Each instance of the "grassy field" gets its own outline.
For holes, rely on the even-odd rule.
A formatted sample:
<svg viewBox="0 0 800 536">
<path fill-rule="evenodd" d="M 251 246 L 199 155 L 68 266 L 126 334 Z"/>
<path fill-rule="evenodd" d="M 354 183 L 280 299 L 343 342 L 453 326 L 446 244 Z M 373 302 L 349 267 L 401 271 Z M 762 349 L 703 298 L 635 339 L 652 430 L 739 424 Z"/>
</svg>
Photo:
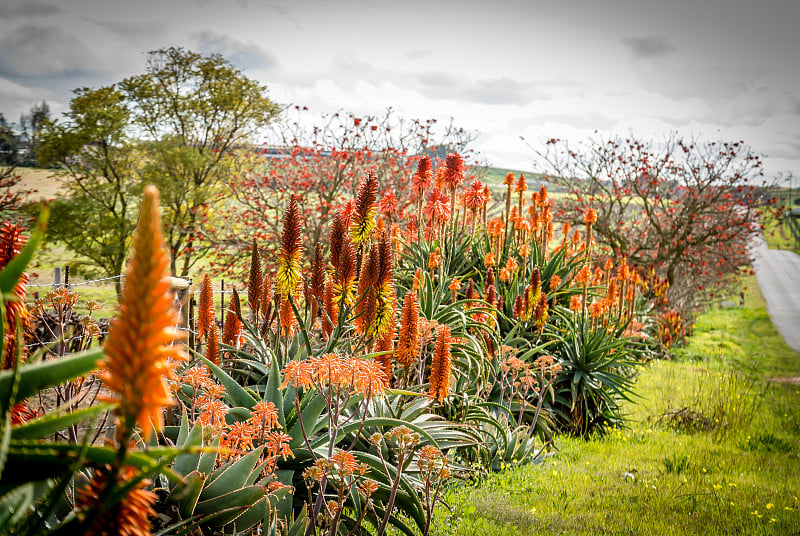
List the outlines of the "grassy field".
<svg viewBox="0 0 800 536">
<path fill-rule="evenodd" d="M 745 309 L 712 310 L 700 316 L 695 326 L 694 336 L 686 348 L 677 351 L 674 360 L 653 362 L 637 379 L 638 400 L 626 406 L 631 423 L 626 429 L 614 430 L 607 437 L 585 440 L 567 437 L 556 438 L 554 455 L 541 464 L 508 469 L 475 487 L 463 486 L 448 495 L 452 510 L 439 509 L 434 535 L 604 534 L 608 535 L 767 534 L 800 534 L 800 355 L 785 346 L 769 320 L 755 278 L 749 278 Z"/>
<path fill-rule="evenodd" d="M 800 249 L 791 232 L 788 225 L 784 220 L 780 220 L 770 217 L 765 220 L 763 234 L 768 245 L 772 249 L 792 250 L 800 254 Z"/>
<path fill-rule="evenodd" d="M 35 192 L 28 197 L 30 201 L 38 201 L 44 199 L 54 199 L 63 193 L 64 182 L 66 179 L 64 175 L 56 171 L 46 169 L 28 168 L 16 168 L 23 179 L 11 189 L 14 190 L 35 190 Z"/>
</svg>

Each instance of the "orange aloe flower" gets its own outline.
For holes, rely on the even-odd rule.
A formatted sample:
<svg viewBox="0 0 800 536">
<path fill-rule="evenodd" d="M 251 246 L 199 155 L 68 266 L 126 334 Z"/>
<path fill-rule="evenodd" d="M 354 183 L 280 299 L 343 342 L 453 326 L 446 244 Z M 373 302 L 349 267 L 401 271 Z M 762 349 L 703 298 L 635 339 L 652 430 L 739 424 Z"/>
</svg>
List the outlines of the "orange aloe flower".
<svg viewBox="0 0 800 536">
<path fill-rule="evenodd" d="M 538 203 L 540 207 L 544 207 L 547 205 L 549 205 L 548 200 L 548 194 L 546 188 L 544 184 L 542 184 L 539 191 L 538 199 Z"/>
<path fill-rule="evenodd" d="M 460 279 L 456 277 L 451 282 L 448 287 L 451 292 L 451 297 L 453 302 L 457 301 L 457 294 L 461 287 L 461 283 Z"/>
<path fill-rule="evenodd" d="M 429 269 L 433 269 L 439 267 L 441 261 L 440 248 L 437 246 L 436 250 L 431 252 L 429 256 L 429 260 L 428 265 Z"/>
<path fill-rule="evenodd" d="M 223 327 L 222 342 L 224 344 L 232 346 L 237 346 L 238 341 L 242 328 L 242 323 L 238 317 L 237 312 L 240 308 L 238 293 L 235 289 L 233 289 L 229 303 L 228 310 L 226 314 Z"/>
<path fill-rule="evenodd" d="M 450 330 L 447 325 L 441 325 L 438 330 L 432 362 L 430 377 L 430 390 L 429 395 L 433 399 L 443 402 L 449 393 L 451 370 L 451 351 Z"/>
<path fill-rule="evenodd" d="M 596 211 L 592 208 L 589 208 L 586 213 L 584 219 L 584 223 L 588 225 L 591 225 L 597 222 L 597 215 Z"/>
<path fill-rule="evenodd" d="M 279 422 L 276 406 L 272 402 L 261 400 L 254 406 L 250 412 L 250 417 L 249 421 L 253 424 L 256 430 L 261 430 L 262 437 L 265 432 L 282 427 Z"/>
<path fill-rule="evenodd" d="M 396 357 L 397 362 L 406 369 L 410 368 L 417 360 L 419 353 L 419 310 L 418 310 L 416 293 L 412 291 L 408 291 L 405 296 L 401 317 Z"/>
<path fill-rule="evenodd" d="M 266 442 L 267 451 L 269 455 L 274 457 L 281 456 L 284 460 L 288 457 L 294 457 L 289 445 L 292 439 L 292 437 L 285 433 L 276 431 L 272 431 L 267 435 Z"/>
<path fill-rule="evenodd" d="M 281 328 L 281 334 L 286 337 L 291 337 L 294 331 L 295 319 L 294 312 L 292 308 L 292 300 L 295 299 L 291 296 L 286 296 L 281 299 L 279 311 L 279 320 Z"/>
<path fill-rule="evenodd" d="M 384 338 L 388 335 L 392 336 L 396 319 L 396 298 L 393 274 L 391 244 L 388 237 L 384 232 L 378 244 L 378 278 L 376 282 L 376 307 L 374 320 L 370 330 L 375 338 Z"/>
<path fill-rule="evenodd" d="M 219 332 L 216 323 L 212 323 L 211 328 L 208 333 L 208 336 L 206 344 L 206 350 L 205 357 L 209 360 L 216 364 L 219 364 Z"/>
<path fill-rule="evenodd" d="M 331 391 L 338 394 L 346 392 L 363 394 L 367 399 L 383 394 L 387 380 L 382 366 L 374 360 L 361 359 L 350 356 L 340 356 L 334 353 L 329 353 L 319 357 L 313 357 L 300 361 L 293 361 L 287 364 L 283 370 L 284 378 L 281 388 L 285 387 L 291 383 L 296 387 L 305 389 L 312 388 L 320 392 L 326 392 Z"/>
<path fill-rule="evenodd" d="M 384 373 L 384 383 L 385 387 L 389 387 L 392 375 L 392 366 L 391 357 L 394 352 L 394 323 L 392 322 L 390 329 L 382 336 L 378 340 L 376 346 L 376 352 L 386 352 L 374 357 L 375 362 L 380 365 Z"/>
<path fill-rule="evenodd" d="M 550 279 L 548 286 L 548 290 L 551 292 L 555 291 L 561 285 L 562 281 L 561 277 L 556 274 L 553 274 Z"/>
<path fill-rule="evenodd" d="M 100 512 L 84 536 L 149 536 L 151 532 L 150 517 L 155 517 L 157 513 L 153 507 L 157 499 L 156 493 L 142 489 L 151 483 L 148 479 L 143 479 L 125 496 L 115 505 L 107 510 L 102 501 L 108 486 L 109 474 L 111 470 L 110 466 L 105 466 L 96 470 L 86 486 L 77 491 L 76 507 L 79 511 L 79 518 L 85 517 L 88 511 L 95 510 Z M 133 477 L 136 472 L 134 468 L 125 466 L 118 478 L 121 483 Z"/>
<path fill-rule="evenodd" d="M 197 322 L 198 338 L 202 339 L 209 334 L 211 327 L 215 319 L 215 313 L 213 301 L 213 292 L 211 280 L 209 274 L 204 274 L 201 285 L 199 301 Z"/>
<path fill-rule="evenodd" d="M 378 183 L 377 178 L 373 173 L 369 173 L 365 179 L 360 183 L 356 198 L 355 209 L 350 227 L 350 238 L 356 249 L 366 242 L 370 237 L 376 224 L 375 220 Z"/>
<path fill-rule="evenodd" d="M 223 403 L 222 401 L 213 399 L 203 399 L 203 401 L 198 401 L 198 408 L 200 412 L 197 419 L 205 426 L 209 426 L 221 430 L 225 424 L 225 417 L 229 410 L 228 406 Z"/>
<path fill-rule="evenodd" d="M 261 312 L 262 319 L 267 320 L 271 312 L 271 305 L 273 297 L 272 292 L 272 280 L 270 274 L 265 272 L 262 285 Z"/>
<path fill-rule="evenodd" d="M 162 408 L 172 405 L 173 401 L 169 393 L 165 377 L 174 378 L 174 360 L 186 360 L 182 345 L 172 343 L 183 336 L 175 328 L 179 321 L 173 302 L 168 275 L 169 257 L 166 253 L 160 223 L 158 193 L 154 186 L 146 186 L 142 200 L 139 219 L 133 241 L 131 258 L 128 265 L 118 317 L 112 320 L 105 346 L 105 358 L 101 365 L 106 371 L 102 376 L 105 385 L 118 397 L 120 404 L 118 409 L 122 422 L 121 432 L 129 436 L 135 425 L 139 426 L 145 439 L 149 437 L 152 426 L 159 431 L 163 424 Z"/>
</svg>

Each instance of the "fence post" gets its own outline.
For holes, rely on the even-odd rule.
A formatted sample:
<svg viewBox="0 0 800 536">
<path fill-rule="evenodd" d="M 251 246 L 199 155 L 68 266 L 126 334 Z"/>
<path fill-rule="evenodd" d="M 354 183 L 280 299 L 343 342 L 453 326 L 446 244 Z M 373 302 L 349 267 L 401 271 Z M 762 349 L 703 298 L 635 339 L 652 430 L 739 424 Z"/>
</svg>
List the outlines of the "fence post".
<svg viewBox="0 0 800 536">
<path fill-rule="evenodd" d="M 195 300 L 194 291 L 190 285 L 190 291 L 189 300 L 188 307 L 189 305 L 188 317 L 189 339 L 189 347 L 196 351 L 199 351 L 199 342 L 195 334 L 194 328 L 195 324 Z"/>
<path fill-rule="evenodd" d="M 54 278 L 53 287 L 56 288 L 60 287 L 61 283 L 61 273 L 62 271 L 60 266 L 56 266 L 54 269 Z"/>
<path fill-rule="evenodd" d="M 221 294 L 220 305 L 220 314 L 222 325 L 224 327 L 225 315 L 225 289 L 224 278 L 220 283 L 220 289 Z"/>
<path fill-rule="evenodd" d="M 65 274 L 64 281 L 64 286 L 68 289 L 70 289 L 70 281 L 69 283 L 70 275 L 70 269 L 69 265 L 65 265 L 64 276 Z"/>
</svg>

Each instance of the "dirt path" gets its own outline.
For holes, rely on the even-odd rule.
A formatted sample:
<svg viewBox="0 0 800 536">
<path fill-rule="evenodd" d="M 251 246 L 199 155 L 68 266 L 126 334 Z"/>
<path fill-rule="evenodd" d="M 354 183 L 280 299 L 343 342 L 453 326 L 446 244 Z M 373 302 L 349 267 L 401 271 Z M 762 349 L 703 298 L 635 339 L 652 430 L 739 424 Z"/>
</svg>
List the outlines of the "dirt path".
<svg viewBox="0 0 800 536">
<path fill-rule="evenodd" d="M 787 344 L 796 351 L 800 352 L 800 256 L 791 251 L 768 249 L 765 241 L 761 237 L 754 248 L 755 256 L 754 268 L 759 285 L 767 303 L 767 310 L 774 324 Z"/>
</svg>

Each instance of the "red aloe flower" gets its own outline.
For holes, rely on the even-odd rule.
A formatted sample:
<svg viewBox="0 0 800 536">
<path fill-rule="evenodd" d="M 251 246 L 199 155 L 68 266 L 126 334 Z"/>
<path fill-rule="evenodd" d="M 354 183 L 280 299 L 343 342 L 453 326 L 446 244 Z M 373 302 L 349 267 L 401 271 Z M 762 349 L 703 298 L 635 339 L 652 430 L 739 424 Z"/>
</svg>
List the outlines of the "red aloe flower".
<svg viewBox="0 0 800 536">
<path fill-rule="evenodd" d="M 4 344 L 5 352 L 0 357 L 2 361 L 2 369 L 12 368 L 17 350 L 17 327 L 18 323 L 24 331 L 30 323 L 30 314 L 25 304 L 27 292 L 28 275 L 23 273 L 12 292 L 19 299 L 13 301 L 5 300 L 6 315 L 3 319 L 5 338 Z M 9 222 L 3 222 L 0 228 L 0 271 L 22 250 L 26 240 L 22 233 L 22 229 L 18 226 Z M 22 353 L 21 360 L 25 355 L 25 346 L 20 349 Z"/>
<path fill-rule="evenodd" d="M 261 261 L 256 240 L 254 236 L 252 243 L 252 247 L 250 269 L 248 283 L 248 302 L 251 312 L 252 318 L 257 318 L 262 296 L 263 277 L 261 267 Z"/>
<path fill-rule="evenodd" d="M 484 194 L 482 182 L 476 180 L 472 184 L 469 189 L 465 192 L 464 197 L 465 207 L 473 212 L 482 208 L 486 200 Z"/>
<path fill-rule="evenodd" d="M 445 171 L 443 179 L 445 185 L 448 189 L 453 190 L 459 186 L 464 181 L 464 166 L 462 157 L 456 153 L 451 153 L 446 156 L 445 167 Z"/>
<path fill-rule="evenodd" d="M 380 212 L 387 216 L 391 217 L 397 210 L 398 206 L 398 201 L 395 195 L 391 190 L 387 189 L 384 193 L 379 204 Z"/>
<path fill-rule="evenodd" d="M 412 191 L 417 199 L 422 199 L 425 193 L 430 186 L 433 178 L 433 174 L 430 157 L 425 156 L 419 160 L 416 173 L 412 177 Z"/>
<path fill-rule="evenodd" d="M 335 273 L 339 269 L 339 257 L 346 234 L 347 227 L 340 212 L 336 212 L 334 215 L 329 235 L 330 259 L 330 263 Z"/>
<path fill-rule="evenodd" d="M 451 208 L 450 201 L 438 188 L 434 188 L 424 209 L 424 213 L 429 223 L 435 226 L 442 224 L 447 221 L 450 215 Z"/>
<path fill-rule="evenodd" d="M 294 296 L 302 277 L 300 270 L 300 258 L 302 251 L 300 214 L 295 200 L 292 196 L 286 211 L 283 222 L 283 230 L 281 238 L 281 245 L 277 263 L 277 269 L 275 283 L 277 292 L 284 297 Z"/>
</svg>

